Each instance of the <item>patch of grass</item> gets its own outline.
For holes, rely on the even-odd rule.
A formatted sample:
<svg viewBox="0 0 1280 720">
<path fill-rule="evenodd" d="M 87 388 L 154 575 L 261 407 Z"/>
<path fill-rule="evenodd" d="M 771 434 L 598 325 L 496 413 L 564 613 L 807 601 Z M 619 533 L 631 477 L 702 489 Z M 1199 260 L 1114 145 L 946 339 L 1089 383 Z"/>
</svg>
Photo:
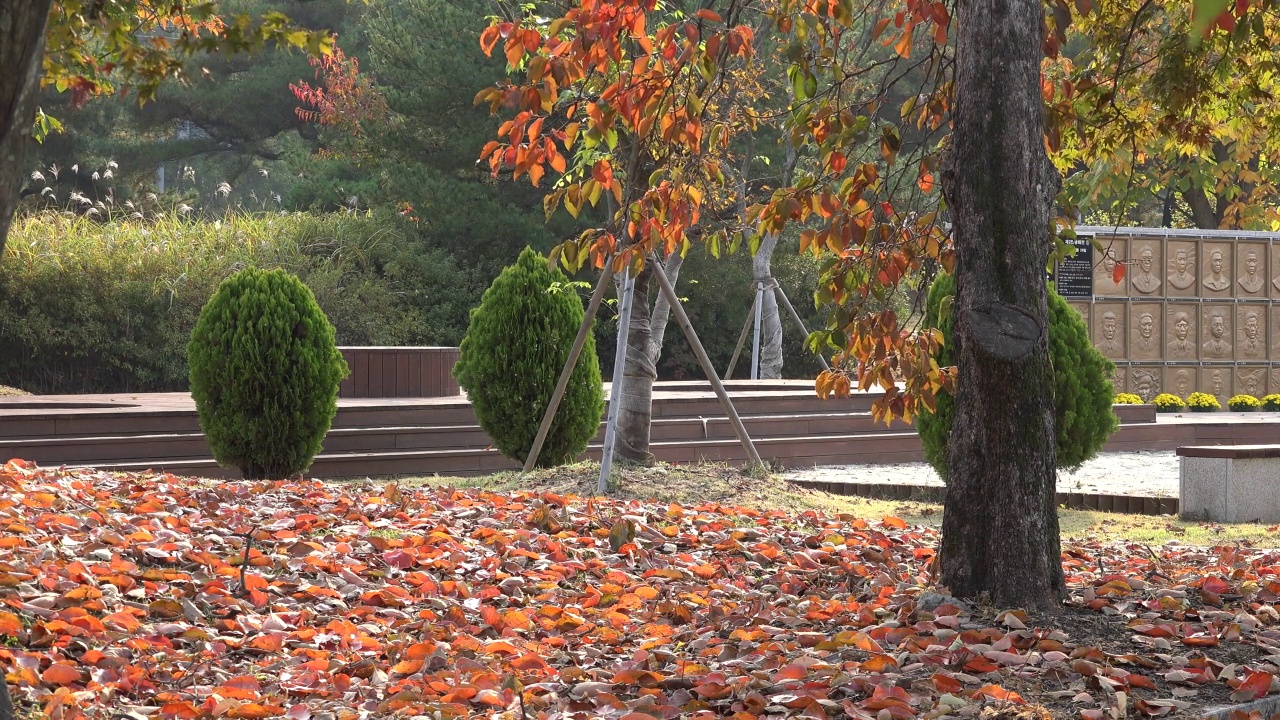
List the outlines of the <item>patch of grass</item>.
<svg viewBox="0 0 1280 720">
<path fill-rule="evenodd" d="M 0 396 L 26 396 L 31 394 L 18 388 L 0 385 Z"/>
<path fill-rule="evenodd" d="M 685 465 L 660 464 L 652 468 L 629 466 L 616 467 L 610 482 L 610 496 L 625 499 L 656 500 L 688 506 L 706 503 L 743 506 L 759 510 L 780 509 L 798 514 L 810 509 L 830 514 L 848 514 L 873 521 L 895 515 L 910 524 L 941 527 L 943 506 L 933 502 L 881 500 L 836 495 L 799 486 L 773 476 L 738 469 L 721 462 Z M 1239 543 L 1262 547 L 1280 547 L 1280 527 L 1257 524 L 1224 525 L 1180 520 L 1174 517 L 1119 514 L 1096 511 L 1060 510 L 1059 519 L 1064 540 L 1108 542 L 1124 541 L 1156 545 L 1171 543 L 1208 546 Z M 526 476 L 515 470 L 475 477 L 429 477 L 404 479 L 403 484 L 470 487 L 502 492 L 519 490 L 595 496 L 600 465 L 594 461 L 536 471 Z"/>
</svg>

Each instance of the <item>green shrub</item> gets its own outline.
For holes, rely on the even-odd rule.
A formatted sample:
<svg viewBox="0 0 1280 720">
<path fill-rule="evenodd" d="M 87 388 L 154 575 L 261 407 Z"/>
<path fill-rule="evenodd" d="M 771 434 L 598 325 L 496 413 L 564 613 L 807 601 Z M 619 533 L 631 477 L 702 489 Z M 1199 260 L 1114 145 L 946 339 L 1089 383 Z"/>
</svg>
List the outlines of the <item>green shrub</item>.
<svg viewBox="0 0 1280 720">
<path fill-rule="evenodd" d="M 1253 412 L 1261 409 L 1262 403 L 1259 399 L 1253 396 L 1245 394 L 1239 394 L 1229 398 L 1227 406 L 1231 411 L 1242 412 Z"/>
<path fill-rule="evenodd" d="M 1119 393 L 1114 396 L 1113 403 L 1116 404 L 1121 404 L 1134 405 L 1143 404 L 1144 402 L 1140 396 L 1130 393 Z"/>
<path fill-rule="evenodd" d="M 0 266 L 0 384 L 20 387 L 40 394 L 67 393 L 180 391 L 188 389 L 187 343 L 202 307 L 224 279 L 243 266 L 282 267 L 300 276 L 335 327 L 341 345 L 458 344 L 468 315 L 488 280 L 473 279 L 443 253 L 423 246 L 400 219 L 374 215 L 320 214 L 254 215 L 231 213 L 216 221 L 196 221 L 172 213 L 142 220 L 116 219 L 106 222 L 47 213 L 16 217 Z"/>
<path fill-rule="evenodd" d="M 1168 413 L 1179 412 L 1185 407 L 1186 403 L 1179 396 L 1169 393 L 1162 393 L 1153 398 L 1153 403 L 1156 407 L 1157 413 Z"/>
<path fill-rule="evenodd" d="M 204 432 L 217 462 L 239 468 L 246 479 L 282 479 L 307 469 L 318 452 L 334 417 L 339 384 L 349 371 L 335 343 L 335 332 L 310 291 L 298 278 L 284 271 L 245 268 L 223 282 L 202 311 L 189 344 L 190 384 Z"/>
<path fill-rule="evenodd" d="M 1262 398 L 1262 410 L 1269 411 L 1280 411 L 1280 394 L 1273 393 L 1267 395 Z"/>
<path fill-rule="evenodd" d="M 1089 343 L 1087 326 L 1077 312 L 1050 287 L 1049 292 L 1049 351 L 1054 370 L 1054 386 L 1057 438 L 1057 467 L 1072 470 L 1095 455 L 1118 425 L 1118 418 L 1112 410 L 1114 392 L 1110 379 L 1115 366 Z M 945 392 L 939 394 L 935 412 L 920 414 L 917 423 L 927 459 L 943 479 L 947 480 L 946 451 L 954 414 L 954 399 Z M 951 332 L 954 319 L 950 304 L 955 292 L 955 281 L 952 275 L 941 272 L 930 287 L 926 305 L 925 326 L 939 328 L 947 340 L 937 358 L 940 366 L 955 365 Z"/>
<path fill-rule="evenodd" d="M 1216 411 L 1221 409 L 1221 405 L 1215 396 L 1201 392 L 1193 392 L 1187 399 L 1187 405 L 1192 412 L 1207 412 Z"/>
<path fill-rule="evenodd" d="M 541 420 L 584 315 L 582 303 L 560 270 L 549 268 L 544 257 L 526 247 L 515 264 L 504 270 L 484 294 L 479 307 L 473 310 L 454 373 L 465 390 L 482 428 L 490 435 L 496 448 L 506 456 L 522 462 L 527 458 Z M 604 408 L 603 389 L 594 340 L 590 333 L 536 463 L 543 467 L 573 462 L 597 433 Z"/>
</svg>

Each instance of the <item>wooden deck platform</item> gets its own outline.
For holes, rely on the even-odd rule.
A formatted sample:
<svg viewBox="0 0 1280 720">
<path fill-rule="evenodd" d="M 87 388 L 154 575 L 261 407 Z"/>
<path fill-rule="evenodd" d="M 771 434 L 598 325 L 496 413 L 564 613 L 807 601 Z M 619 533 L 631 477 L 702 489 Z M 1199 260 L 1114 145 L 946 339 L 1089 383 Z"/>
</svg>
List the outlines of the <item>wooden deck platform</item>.
<svg viewBox="0 0 1280 720">
<path fill-rule="evenodd" d="M 193 401 L 184 393 L 0 397 L 0 460 L 16 456 L 45 465 L 72 465 L 124 470 L 161 470 L 213 477 L 230 477 L 234 472 L 216 466 L 201 432 Z M 473 475 L 517 466 L 493 450 L 464 396 L 420 398 L 340 398 L 337 418 L 309 475 L 316 477 L 411 475 Z M 732 381 L 726 385 L 761 456 L 780 467 L 916 461 L 923 458 L 919 440 L 913 427 L 898 423 L 889 427 L 872 422 L 869 410 L 874 394 L 858 394 L 848 399 L 822 400 L 813 395 L 811 381 Z M 667 462 L 742 461 L 745 457 L 714 394 L 706 382 L 659 382 L 654 393 L 653 453 Z M 1219 414 L 1156 417 L 1152 406 L 1117 406 L 1123 425 L 1107 446 L 1107 450 L 1172 449 L 1180 445 L 1272 443 L 1280 430 L 1280 414 Z M 604 428 L 586 454 L 598 457 Z"/>
</svg>

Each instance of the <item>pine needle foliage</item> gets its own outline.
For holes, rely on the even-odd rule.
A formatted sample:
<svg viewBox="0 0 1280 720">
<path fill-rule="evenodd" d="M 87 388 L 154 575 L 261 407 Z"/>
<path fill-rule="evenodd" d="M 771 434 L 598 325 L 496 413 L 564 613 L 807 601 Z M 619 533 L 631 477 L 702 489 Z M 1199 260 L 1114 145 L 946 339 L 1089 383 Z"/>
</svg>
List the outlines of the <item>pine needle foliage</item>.
<svg viewBox="0 0 1280 720">
<path fill-rule="evenodd" d="M 1087 327 L 1077 311 L 1049 287 L 1049 350 L 1054 369 L 1054 387 L 1044 389 L 1054 393 L 1057 431 L 1057 465 L 1059 469 L 1074 470 L 1096 454 L 1118 426 L 1119 421 L 1112 408 L 1114 392 L 1110 378 L 1115 365 L 1090 344 Z M 954 398 L 945 392 L 938 395 L 935 413 L 921 413 L 917 423 L 926 458 L 943 480 L 947 480 L 947 447 L 954 415 Z M 956 290 L 954 276 L 941 272 L 930 287 L 926 305 L 925 326 L 941 329 L 946 341 L 938 358 L 939 366 L 954 364 L 951 330 L 955 320 L 950 306 Z"/>
<path fill-rule="evenodd" d="M 349 371 L 336 345 L 334 329 L 308 289 L 297 277 L 281 269 L 267 270 L 250 267 L 236 273 L 223 282 L 201 312 L 188 347 L 191 391 L 197 405 L 200 423 L 218 463 L 239 468 L 246 479 L 283 479 L 306 470 L 318 453 L 335 414 L 339 383 Z"/>
<path fill-rule="evenodd" d="M 549 268 L 546 258 L 526 247 L 515 264 L 503 270 L 484 294 L 480 305 L 473 310 L 454 373 L 470 400 L 480 424 L 503 455 L 523 463 L 528 456 L 542 418 L 584 315 L 583 304 L 560 269 Z M 604 408 L 603 389 L 594 339 L 590 333 L 536 463 L 541 468 L 572 462 L 581 454 L 598 431 Z"/>
</svg>

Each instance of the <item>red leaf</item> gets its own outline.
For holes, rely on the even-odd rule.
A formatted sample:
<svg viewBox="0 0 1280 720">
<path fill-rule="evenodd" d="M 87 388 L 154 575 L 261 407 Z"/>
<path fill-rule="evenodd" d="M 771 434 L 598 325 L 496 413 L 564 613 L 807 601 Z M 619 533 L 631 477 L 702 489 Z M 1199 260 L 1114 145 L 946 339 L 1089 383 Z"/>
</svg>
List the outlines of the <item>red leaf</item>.
<svg viewBox="0 0 1280 720">
<path fill-rule="evenodd" d="M 41 678 L 46 684 L 53 685 L 67 685 L 81 681 L 81 672 L 71 665 L 63 664 L 53 664 L 41 674 Z"/>
<path fill-rule="evenodd" d="M 1236 689 L 1232 696 L 1232 699 L 1237 702 L 1257 700 L 1263 697 L 1269 692 L 1273 677 L 1271 673 L 1259 670 L 1252 671 Z"/>
</svg>

